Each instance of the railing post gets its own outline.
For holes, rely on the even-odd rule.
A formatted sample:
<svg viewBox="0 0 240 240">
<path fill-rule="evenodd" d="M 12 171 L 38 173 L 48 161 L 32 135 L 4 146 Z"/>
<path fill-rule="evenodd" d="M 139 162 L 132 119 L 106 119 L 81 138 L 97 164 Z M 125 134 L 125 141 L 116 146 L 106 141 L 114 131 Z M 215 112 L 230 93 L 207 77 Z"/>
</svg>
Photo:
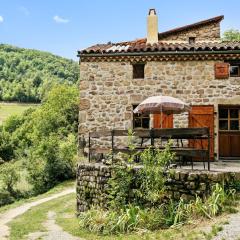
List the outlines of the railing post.
<svg viewBox="0 0 240 240">
<path fill-rule="evenodd" d="M 88 159 L 90 163 L 91 157 L 91 136 L 89 131 L 88 144 L 89 148 Z"/>
<path fill-rule="evenodd" d="M 114 131 L 112 128 L 111 135 L 112 149 L 112 160 L 113 162 L 114 154 Z"/>
<path fill-rule="evenodd" d="M 210 130 L 208 127 L 208 171 L 210 171 Z"/>
<path fill-rule="evenodd" d="M 154 129 L 152 128 L 151 127 L 150 132 L 151 144 L 154 148 Z"/>
</svg>

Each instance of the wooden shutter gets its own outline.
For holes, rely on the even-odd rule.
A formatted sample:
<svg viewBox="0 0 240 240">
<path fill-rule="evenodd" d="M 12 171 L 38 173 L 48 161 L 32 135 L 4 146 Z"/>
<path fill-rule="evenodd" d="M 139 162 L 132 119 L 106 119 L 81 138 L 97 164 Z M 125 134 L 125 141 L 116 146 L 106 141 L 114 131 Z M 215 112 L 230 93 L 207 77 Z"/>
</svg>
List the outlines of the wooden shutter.
<svg viewBox="0 0 240 240">
<path fill-rule="evenodd" d="M 216 63 L 215 66 L 215 78 L 218 79 L 228 79 L 229 77 L 229 63 Z"/>
<path fill-rule="evenodd" d="M 210 130 L 210 156 L 213 161 L 214 157 L 214 106 L 192 106 L 191 111 L 189 114 L 189 126 L 190 128 L 199 127 L 208 127 Z M 202 149 L 201 148 L 207 149 L 208 145 L 208 140 L 190 140 L 189 143 L 190 147 Z"/>
<path fill-rule="evenodd" d="M 168 115 L 164 113 L 162 113 L 162 128 L 173 128 L 173 114 L 169 115 Z M 161 114 L 154 114 L 153 128 L 161 128 Z"/>
</svg>

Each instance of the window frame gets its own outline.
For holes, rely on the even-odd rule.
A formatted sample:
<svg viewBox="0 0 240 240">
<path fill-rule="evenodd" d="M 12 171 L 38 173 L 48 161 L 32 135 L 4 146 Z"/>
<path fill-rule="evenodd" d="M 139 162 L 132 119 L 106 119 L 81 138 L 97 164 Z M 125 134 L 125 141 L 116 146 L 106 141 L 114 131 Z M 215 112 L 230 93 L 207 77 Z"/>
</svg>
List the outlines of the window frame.
<svg viewBox="0 0 240 240">
<path fill-rule="evenodd" d="M 228 61 L 229 65 L 230 65 L 229 70 L 229 76 L 232 77 L 240 77 L 240 60 L 236 61 L 235 60 L 231 61 Z M 232 75 L 231 72 L 231 68 L 234 67 L 238 67 L 238 74 L 236 75 Z"/>
<path fill-rule="evenodd" d="M 225 108 L 225 106 L 221 106 L 219 109 L 218 120 L 219 131 L 222 132 L 240 132 L 240 107 L 238 106 L 234 106 L 230 107 L 226 106 Z M 228 125 L 227 129 L 220 129 L 220 121 L 227 121 Z M 231 129 L 231 121 L 238 121 L 238 129 L 234 129 L 236 130 Z M 223 110 L 224 109 L 228 111 L 228 116 L 226 117 L 220 117 L 220 110 Z M 231 110 L 232 110 L 234 109 L 238 110 L 238 116 L 237 118 L 233 117 L 231 117 Z"/>
<path fill-rule="evenodd" d="M 188 43 L 191 44 L 195 44 L 196 42 L 196 37 L 189 37 L 188 39 Z"/>
<path fill-rule="evenodd" d="M 132 66 L 132 78 L 135 79 L 144 79 L 145 77 L 145 65 L 147 65 L 143 62 L 141 63 L 133 63 Z M 140 76 L 136 76 L 139 74 L 135 72 L 139 70 L 136 69 L 136 67 L 141 67 L 139 66 L 143 67 L 142 71 L 142 75 Z"/>
<path fill-rule="evenodd" d="M 133 113 L 132 123 L 133 129 L 150 129 L 150 114 L 137 114 Z M 135 127 L 135 119 L 140 119 L 141 123 L 141 127 Z M 144 127 L 143 126 L 143 119 L 148 119 L 148 128 Z M 137 104 L 135 105 L 134 103 L 132 106 L 133 110 L 134 109 L 139 105 Z"/>
</svg>

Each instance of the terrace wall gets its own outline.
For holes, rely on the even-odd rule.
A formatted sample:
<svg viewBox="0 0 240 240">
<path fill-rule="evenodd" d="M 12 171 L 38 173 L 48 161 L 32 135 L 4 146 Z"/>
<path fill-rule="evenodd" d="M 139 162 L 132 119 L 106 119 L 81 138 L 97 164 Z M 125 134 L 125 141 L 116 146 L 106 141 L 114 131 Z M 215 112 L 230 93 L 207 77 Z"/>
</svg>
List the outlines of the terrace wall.
<svg viewBox="0 0 240 240">
<path fill-rule="evenodd" d="M 210 192 L 211 188 L 214 184 L 223 182 L 226 184 L 231 182 L 234 180 L 240 180 L 240 173 L 222 172 L 194 171 L 190 171 L 179 169 L 175 170 L 171 170 L 168 174 L 167 188 L 170 194 L 173 199 L 178 200 L 182 198 L 187 201 L 195 198 L 196 195 L 202 197 L 206 197 Z M 79 164 L 77 171 L 77 211 L 82 212 L 88 210 L 93 205 L 95 205 L 103 207 L 107 207 L 108 201 L 107 195 L 108 187 L 108 181 L 112 175 L 112 171 L 110 166 L 101 164 Z"/>
</svg>

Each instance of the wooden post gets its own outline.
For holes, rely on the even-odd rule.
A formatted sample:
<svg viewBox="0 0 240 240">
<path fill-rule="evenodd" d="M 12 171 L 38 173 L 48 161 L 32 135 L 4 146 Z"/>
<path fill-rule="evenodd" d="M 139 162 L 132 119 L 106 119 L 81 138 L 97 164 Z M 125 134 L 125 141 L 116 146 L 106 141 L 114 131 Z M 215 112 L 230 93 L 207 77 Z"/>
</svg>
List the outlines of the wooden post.
<svg viewBox="0 0 240 240">
<path fill-rule="evenodd" d="M 153 148 L 154 146 L 154 130 L 155 129 L 151 128 L 150 132 L 151 144 Z"/>
<path fill-rule="evenodd" d="M 114 154 L 114 130 L 111 131 L 111 135 L 112 149 L 112 160 L 113 162 Z"/>
<path fill-rule="evenodd" d="M 208 127 L 208 171 L 210 171 L 210 130 Z"/>
<path fill-rule="evenodd" d="M 89 136 L 88 140 L 89 148 L 88 159 L 90 163 L 91 157 L 91 138 L 90 133 L 89 131 Z"/>
</svg>

